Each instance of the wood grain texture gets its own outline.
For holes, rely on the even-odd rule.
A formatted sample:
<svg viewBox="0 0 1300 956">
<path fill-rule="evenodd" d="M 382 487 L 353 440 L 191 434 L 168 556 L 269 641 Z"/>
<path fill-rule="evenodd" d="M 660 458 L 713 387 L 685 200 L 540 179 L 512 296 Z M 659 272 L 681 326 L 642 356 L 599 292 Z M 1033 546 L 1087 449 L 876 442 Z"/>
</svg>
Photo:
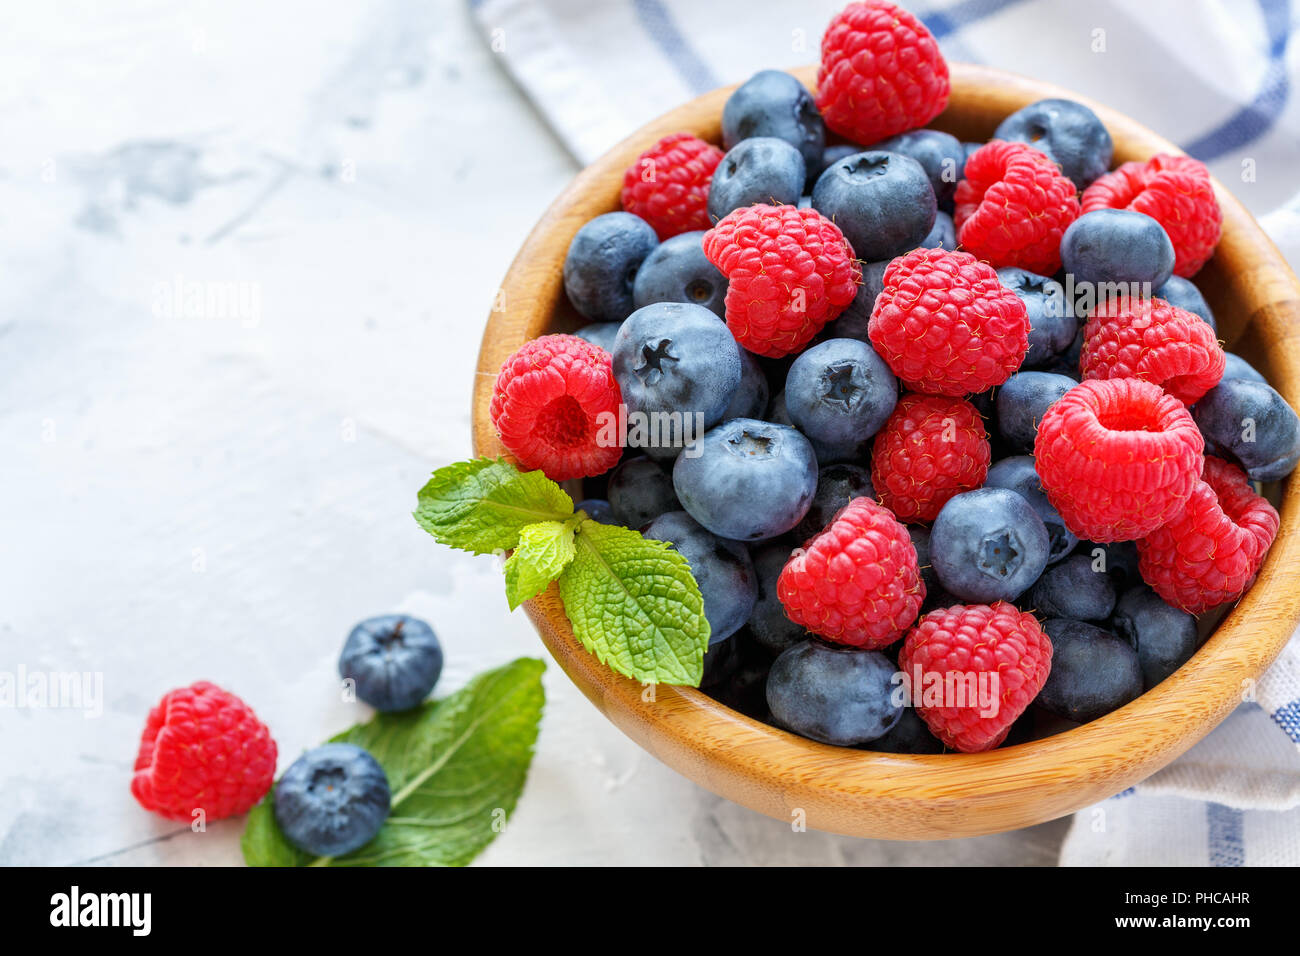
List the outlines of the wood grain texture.
<svg viewBox="0 0 1300 956">
<path fill-rule="evenodd" d="M 660 760 L 717 794 L 781 820 L 802 809 L 810 827 L 846 834 L 887 839 L 930 839 L 986 834 L 1040 823 L 1102 800 L 1155 772 L 1199 741 L 1241 701 L 1243 689 L 1273 661 L 1300 619 L 1300 538 L 1296 534 L 1300 484 L 1288 480 L 1281 492 L 1281 531 L 1255 585 L 1187 666 L 1141 698 L 1096 722 L 1041 740 L 979 755 L 895 756 L 829 747 L 788 734 L 731 711 L 694 689 L 659 687 L 652 702 L 642 701 L 643 687 L 600 666 L 575 640 L 554 586 L 525 607 L 551 654 L 585 695 L 626 734 Z M 729 88 L 700 97 L 643 128 L 581 173 L 548 210 L 520 251 L 503 283 L 501 308 L 490 316 L 484 337 L 472 399 L 475 453 L 503 455 L 487 414 L 492 385 L 501 362 L 529 338 L 577 325 L 563 302 L 561 264 L 576 229 L 594 216 L 617 208 L 622 175 L 643 149 L 665 134 L 685 129 L 717 143 L 721 110 Z M 1223 238 L 1215 256 L 1196 279 L 1218 317 L 1220 336 L 1262 370 L 1292 405 L 1300 407 L 1300 285 L 1275 247 L 1231 194 L 1215 182 L 1224 218 Z M 1179 150 L 1172 144 L 1119 113 L 1060 88 L 993 69 L 953 63 L 950 107 L 932 124 L 967 140 L 986 140 L 1002 117 L 1043 97 L 1063 96 L 1089 103 L 1113 134 L 1116 163 Z M 816 72 L 808 67 L 795 73 L 811 87 Z"/>
</svg>

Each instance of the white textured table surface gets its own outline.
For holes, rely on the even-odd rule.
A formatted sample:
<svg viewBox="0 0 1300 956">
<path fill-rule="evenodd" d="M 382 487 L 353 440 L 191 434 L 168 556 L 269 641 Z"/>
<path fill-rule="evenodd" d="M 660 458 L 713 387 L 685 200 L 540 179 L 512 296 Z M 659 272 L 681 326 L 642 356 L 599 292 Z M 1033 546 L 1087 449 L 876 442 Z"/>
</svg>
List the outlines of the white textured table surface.
<svg viewBox="0 0 1300 956">
<path fill-rule="evenodd" d="M 407 610 L 433 622 L 448 653 L 441 691 L 517 655 L 546 655 L 523 615 L 509 615 L 496 567 L 437 547 L 409 518 L 416 490 L 435 466 L 469 455 L 469 391 L 478 338 L 497 283 L 529 227 L 576 169 L 495 64 L 459 0 L 341 4 L 134 2 L 10 6 L 0 13 L 0 124 L 6 132 L 0 162 L 0 483 L 5 497 L 0 572 L 0 671 L 102 673 L 102 715 L 33 707 L 0 708 L 0 864 L 238 864 L 241 820 L 219 822 L 198 834 L 141 811 L 127 793 L 132 759 L 146 712 L 166 690 L 206 677 L 244 697 L 274 731 L 284 768 L 295 755 L 367 714 L 338 700 L 334 667 L 343 636 L 360 617 Z M 710 795 L 656 762 L 607 724 L 553 665 L 546 678 L 549 703 L 528 788 L 508 831 L 480 859 L 495 864 L 979 863 L 1052 864 L 1065 822 L 1002 836 L 934 844 L 883 843 L 800 833 Z M 231 284 L 245 307 L 238 315 L 190 314 L 186 283 Z"/>
</svg>

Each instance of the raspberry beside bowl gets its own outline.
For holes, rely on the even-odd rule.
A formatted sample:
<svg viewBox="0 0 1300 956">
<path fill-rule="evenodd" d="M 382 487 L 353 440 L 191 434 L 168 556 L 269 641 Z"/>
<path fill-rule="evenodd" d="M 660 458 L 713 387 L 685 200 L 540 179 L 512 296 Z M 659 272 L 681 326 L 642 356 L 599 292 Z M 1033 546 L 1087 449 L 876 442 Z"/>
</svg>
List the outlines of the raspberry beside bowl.
<svg viewBox="0 0 1300 956">
<path fill-rule="evenodd" d="M 1200 740 L 1241 701 L 1244 691 L 1278 655 L 1300 619 L 1300 591 L 1289 568 L 1300 562 L 1300 539 L 1295 533 L 1300 482 L 1286 481 L 1280 494 L 1281 529 L 1255 584 L 1186 666 L 1114 714 L 1058 735 L 986 753 L 919 756 L 883 754 L 822 745 L 752 720 L 690 688 L 658 687 L 653 702 L 643 701 L 644 687 L 601 666 L 574 638 L 555 585 L 524 607 L 552 655 L 587 697 L 621 730 L 664 763 L 721 796 L 781 820 L 802 809 L 809 827 L 846 834 L 885 839 L 930 839 L 980 835 L 1041 823 L 1097 802 L 1156 772 Z M 721 109 L 731 89 L 721 89 L 697 98 L 644 127 L 584 170 L 550 207 L 524 244 L 502 284 L 504 309 L 489 316 L 479 357 L 472 403 L 475 454 L 504 455 L 487 413 L 493 384 L 502 362 L 524 342 L 548 332 L 571 331 L 582 324 L 564 302 L 561 266 L 571 237 L 589 218 L 616 209 L 624 171 L 646 147 L 668 133 L 684 130 L 718 143 Z M 1300 408 L 1300 283 L 1248 212 L 1216 181 L 1224 232 L 1216 255 L 1196 277 L 1229 347 L 1259 367 L 1288 402 Z M 1052 85 L 983 67 L 952 63 L 949 108 L 930 125 L 969 140 L 986 140 L 1004 116 L 1040 98 L 1067 97 L 1088 104 L 1107 125 L 1115 144 L 1115 164 L 1178 148 L 1122 114 Z M 807 85 L 814 85 L 815 68 L 792 71 Z"/>
</svg>

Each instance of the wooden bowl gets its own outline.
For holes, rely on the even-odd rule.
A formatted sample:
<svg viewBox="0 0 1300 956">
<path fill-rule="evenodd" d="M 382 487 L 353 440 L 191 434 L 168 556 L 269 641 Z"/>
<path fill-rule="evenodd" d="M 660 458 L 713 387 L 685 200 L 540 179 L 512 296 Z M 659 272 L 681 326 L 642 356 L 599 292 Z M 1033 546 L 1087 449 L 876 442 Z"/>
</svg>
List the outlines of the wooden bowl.
<svg viewBox="0 0 1300 956">
<path fill-rule="evenodd" d="M 555 586 L 525 606 L 550 653 L 587 697 L 628 736 L 669 766 L 721 796 L 780 820 L 805 819 L 809 827 L 851 835 L 889 839 L 930 839 L 979 835 L 1033 825 L 1076 811 L 1121 791 L 1165 766 L 1202 738 L 1242 700 L 1244 692 L 1275 658 L 1300 619 L 1300 591 L 1293 568 L 1300 566 L 1300 537 L 1296 536 L 1300 482 L 1288 481 L 1280 491 L 1281 529 L 1256 583 L 1186 666 L 1140 698 L 1103 718 L 1057 735 L 983 754 L 889 755 L 822 745 L 750 719 L 712 700 L 697 689 L 659 686 L 652 702 L 643 701 L 643 687 L 601 666 L 574 638 Z M 579 174 L 544 215 L 521 249 L 503 283 L 503 307 L 489 317 L 480 353 L 473 400 L 474 445 L 477 455 L 504 455 L 488 416 L 491 389 L 502 361 L 526 341 L 548 332 L 573 330 L 580 324 L 562 295 L 561 262 L 578 228 L 596 215 L 617 209 L 623 171 L 656 139 L 681 129 L 720 143 L 720 114 L 731 89 L 720 89 L 690 102 L 644 127 Z M 1292 405 L 1300 408 L 1300 285 L 1271 241 L 1228 191 L 1215 182 L 1223 214 L 1223 236 L 1216 254 L 1196 279 L 1219 320 L 1219 334 L 1261 370 Z M 1116 164 L 1178 148 L 1127 117 L 1058 87 L 988 68 L 953 63 L 951 103 L 933 125 L 966 140 L 986 140 L 1006 114 L 1044 97 L 1069 97 L 1089 104 L 1114 138 Z M 794 73 L 811 88 L 816 74 L 808 67 Z"/>
</svg>

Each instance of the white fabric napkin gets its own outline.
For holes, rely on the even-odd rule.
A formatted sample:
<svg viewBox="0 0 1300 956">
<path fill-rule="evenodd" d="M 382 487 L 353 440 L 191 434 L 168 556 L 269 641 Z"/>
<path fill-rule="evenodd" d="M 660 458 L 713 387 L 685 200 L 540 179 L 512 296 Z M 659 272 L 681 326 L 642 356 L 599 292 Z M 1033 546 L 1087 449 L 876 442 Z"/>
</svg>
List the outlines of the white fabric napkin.
<svg viewBox="0 0 1300 956">
<path fill-rule="evenodd" d="M 1289 38 L 1300 19 L 1286 0 L 1095 0 L 1087 5 L 1063 0 L 928 0 L 903 4 L 925 20 L 950 59 L 984 63 L 1058 83 L 1126 112 L 1200 157 L 1259 218 L 1295 268 L 1300 262 L 1300 50 Z M 470 0 L 471 9 L 493 51 L 579 162 L 588 163 L 642 124 L 693 96 L 747 77 L 760 68 L 787 68 L 816 61 L 824 26 L 844 1 L 693 0 Z M 1300 865 L 1300 641 L 1295 638 L 1257 686 L 1257 702 L 1245 704 L 1188 754 L 1127 792 L 1077 814 L 1061 853 L 1063 865 Z"/>
</svg>

